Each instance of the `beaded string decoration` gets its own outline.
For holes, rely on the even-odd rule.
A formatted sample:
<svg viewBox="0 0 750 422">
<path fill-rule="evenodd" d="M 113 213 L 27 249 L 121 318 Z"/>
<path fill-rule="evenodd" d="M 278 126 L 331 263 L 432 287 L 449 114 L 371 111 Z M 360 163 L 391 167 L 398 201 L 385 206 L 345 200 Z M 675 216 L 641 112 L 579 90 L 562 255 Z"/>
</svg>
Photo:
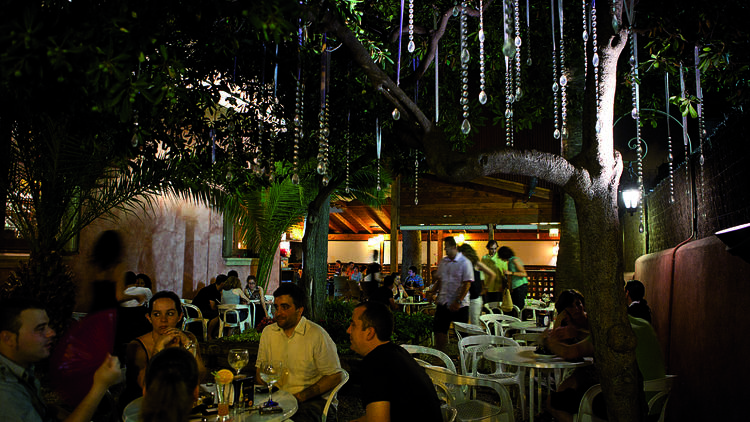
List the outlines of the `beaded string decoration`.
<svg viewBox="0 0 750 422">
<path fill-rule="evenodd" d="M 529 0 L 526 0 L 526 29 L 527 39 L 531 39 L 530 22 L 530 9 Z M 533 62 L 532 59 L 531 50 L 532 42 L 528 42 L 526 50 L 527 54 L 527 60 L 526 62 L 527 66 L 531 66 Z"/>
<path fill-rule="evenodd" d="M 598 52 L 597 25 L 596 4 L 596 0 L 592 0 L 591 13 L 591 27 L 592 49 L 592 63 L 594 75 L 596 110 L 596 122 L 595 129 L 596 133 L 600 133 L 602 126 L 600 110 L 601 101 L 600 96 L 599 77 L 600 79 L 600 60 Z"/>
<path fill-rule="evenodd" d="M 567 125 L 567 80 L 565 64 L 566 55 L 565 50 L 563 27 L 564 20 L 563 9 L 563 0 L 558 0 L 558 10 L 560 30 L 560 45 L 559 52 L 560 56 L 559 60 L 560 70 L 560 75 L 559 79 L 560 83 L 561 109 L 561 141 L 565 142 L 568 136 Z"/>
<path fill-rule="evenodd" d="M 415 190 L 414 203 L 416 205 L 418 205 L 418 193 L 419 171 L 419 151 L 415 149 L 415 167 L 414 192 Z"/>
<path fill-rule="evenodd" d="M 321 70 L 320 93 L 320 111 L 318 116 L 319 124 L 319 134 L 318 132 L 319 143 L 317 173 L 322 176 L 322 182 L 324 186 L 328 184 L 328 141 L 329 131 L 327 121 L 328 116 L 327 109 L 328 102 L 327 81 L 327 74 L 329 70 L 328 66 L 329 62 L 328 59 L 327 34 L 324 34 L 321 52 Z"/>
<path fill-rule="evenodd" d="M 345 133 L 344 135 L 346 142 L 346 172 L 345 187 L 345 191 L 347 194 L 350 193 L 350 188 L 349 184 L 350 176 L 350 115 L 351 111 L 349 110 L 347 113 L 347 121 L 345 129 Z"/>
<path fill-rule="evenodd" d="M 675 203 L 674 180 L 674 158 L 672 146 L 672 142 L 670 124 L 670 106 L 669 83 L 669 73 L 665 71 L 665 87 L 666 121 L 668 148 L 668 166 L 669 172 L 670 194 L 670 204 Z"/>
<path fill-rule="evenodd" d="M 460 17 L 460 45 L 461 81 L 462 93 L 460 101 L 463 112 L 463 121 L 461 125 L 461 132 L 467 136 L 471 129 L 471 126 L 468 119 L 469 115 L 468 94 L 468 67 L 470 59 L 470 55 L 467 44 L 467 35 L 468 31 L 467 24 L 467 16 L 466 12 L 467 6 L 467 1 L 463 0 L 461 4 Z"/>
<path fill-rule="evenodd" d="M 514 22 L 515 36 L 514 40 L 515 50 L 515 89 L 514 102 L 520 100 L 523 95 L 523 91 L 521 87 L 521 53 L 522 39 L 520 35 L 520 11 L 519 0 L 514 0 Z"/>
<path fill-rule="evenodd" d="M 513 127 L 513 102 L 515 101 L 513 85 L 513 66 L 511 60 L 515 57 L 516 49 L 515 44 L 514 19 L 514 9 L 513 0 L 504 0 L 503 4 L 504 26 L 504 39 L 503 50 L 505 69 L 505 100 L 506 106 L 505 113 L 506 145 L 512 147 L 514 142 L 513 136 L 514 132 Z"/>
<path fill-rule="evenodd" d="M 485 38 L 483 14 L 483 0 L 479 0 L 479 30 L 478 34 L 479 44 L 480 77 L 480 91 L 478 99 L 481 104 L 486 104 L 488 98 L 485 89 L 485 53 L 484 46 Z"/>
<path fill-rule="evenodd" d="M 631 116 L 635 121 L 636 125 L 637 159 L 637 170 L 639 194 L 641 199 L 639 202 L 639 233 L 645 232 L 645 224 L 643 200 L 645 193 L 643 182 L 643 161 L 644 155 L 643 142 L 641 137 L 640 116 L 639 91 L 639 78 L 637 48 L 637 33 L 633 30 L 635 21 L 634 1 L 632 0 L 627 4 L 625 9 L 632 35 L 630 44 L 631 50 L 631 54 L 629 60 L 631 68 L 631 83 L 632 105 Z"/>
<path fill-rule="evenodd" d="M 298 28 L 297 65 L 297 72 L 295 96 L 295 108 L 293 122 L 294 129 L 293 154 L 293 160 L 292 181 L 294 185 L 298 185 L 300 181 L 299 174 L 299 156 L 300 144 L 303 134 L 302 130 L 304 97 L 304 85 L 302 81 L 302 63 L 301 48 L 303 44 L 303 29 L 301 23 Z"/>
<path fill-rule="evenodd" d="M 687 129 L 687 116 L 683 114 L 682 119 L 683 138 L 684 148 L 684 157 L 686 163 L 689 159 L 689 139 Z M 681 99 L 684 100 L 687 98 L 687 90 L 684 77 L 684 68 L 682 63 L 680 63 L 680 79 Z M 685 166 L 686 170 L 690 167 L 689 166 Z"/>
<path fill-rule="evenodd" d="M 381 157 L 382 135 L 381 128 L 379 124 L 379 120 L 376 118 L 376 137 L 377 159 L 377 190 L 379 191 L 381 190 L 380 177 L 381 168 L 380 161 Z"/>
<path fill-rule="evenodd" d="M 435 69 L 435 79 L 434 83 L 435 99 L 435 122 L 437 123 L 439 120 L 439 60 L 438 58 L 439 48 L 436 44 L 435 51 L 434 63 Z M 436 31 L 437 29 L 437 19 L 438 15 L 434 13 L 433 18 L 433 26 Z"/>
<path fill-rule="evenodd" d="M 700 150 L 699 163 L 702 167 L 705 161 L 704 154 L 704 142 L 706 134 L 704 115 L 704 110 L 703 97 L 701 85 L 701 77 L 700 64 L 701 60 L 699 55 L 701 47 L 700 45 L 696 45 L 694 49 L 695 79 L 696 77 L 696 95 L 698 99 L 697 107 L 698 125 L 699 140 Z"/>
<path fill-rule="evenodd" d="M 558 81 L 557 50 L 556 34 L 555 25 L 556 21 L 555 16 L 555 0 L 551 0 L 551 9 L 550 7 L 551 14 L 552 32 L 551 30 L 552 38 L 552 59 L 553 81 L 552 87 L 553 95 L 554 123 L 554 130 L 553 135 L 555 139 L 560 139 L 559 110 L 559 88 Z"/>
<path fill-rule="evenodd" d="M 409 37 L 409 41 L 407 49 L 411 54 L 416 50 L 416 46 L 414 40 L 414 0 L 409 0 L 409 24 L 408 29 Z"/>
<path fill-rule="evenodd" d="M 397 66 L 396 85 L 399 86 L 400 84 L 401 54 L 402 48 L 402 41 L 404 10 L 404 0 L 401 0 L 400 4 L 399 23 L 398 41 L 397 58 Z M 395 121 L 400 119 L 400 112 L 397 106 L 392 112 L 392 117 Z"/>
<path fill-rule="evenodd" d="M 589 38 L 588 23 L 587 0 L 582 0 L 582 22 L 583 30 L 582 34 L 583 48 L 584 74 L 584 78 L 587 78 L 588 66 L 587 47 Z"/>
</svg>

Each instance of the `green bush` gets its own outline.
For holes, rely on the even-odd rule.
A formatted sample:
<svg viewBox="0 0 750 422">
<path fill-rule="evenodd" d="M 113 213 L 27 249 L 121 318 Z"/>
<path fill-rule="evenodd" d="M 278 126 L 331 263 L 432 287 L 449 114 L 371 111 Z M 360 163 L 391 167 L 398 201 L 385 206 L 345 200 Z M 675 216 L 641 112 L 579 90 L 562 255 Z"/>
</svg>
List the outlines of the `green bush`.
<svg viewBox="0 0 750 422">
<path fill-rule="evenodd" d="M 433 316 L 421 313 L 408 314 L 401 312 L 395 312 L 394 316 L 395 322 L 394 332 L 391 340 L 399 344 L 420 344 L 426 340 L 432 333 L 433 321 Z"/>
</svg>

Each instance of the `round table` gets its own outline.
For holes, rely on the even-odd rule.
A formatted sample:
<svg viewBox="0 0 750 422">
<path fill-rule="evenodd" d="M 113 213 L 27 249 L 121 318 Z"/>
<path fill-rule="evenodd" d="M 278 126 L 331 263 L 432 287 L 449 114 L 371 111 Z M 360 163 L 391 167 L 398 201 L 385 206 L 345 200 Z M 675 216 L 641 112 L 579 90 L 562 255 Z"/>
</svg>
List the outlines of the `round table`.
<svg viewBox="0 0 750 422">
<path fill-rule="evenodd" d="M 548 327 L 537 327 L 536 321 L 532 320 L 527 321 L 517 322 L 513 322 L 507 325 L 507 329 L 514 329 L 518 330 L 522 333 L 531 332 L 544 332 Z"/>
<path fill-rule="evenodd" d="M 539 355 L 534 352 L 536 348 L 532 346 L 527 346 L 523 347 L 504 347 L 490 348 L 484 352 L 484 358 L 499 363 L 529 368 L 529 376 L 525 378 L 529 379 L 529 409 L 530 421 L 533 422 L 534 418 L 534 378 L 536 369 L 544 370 L 573 368 L 591 365 L 594 361 L 590 358 L 585 358 L 585 360 L 576 362 L 567 361 L 558 356 Z M 541 385 L 540 383 L 538 388 L 539 402 L 539 408 L 541 408 Z"/>
<path fill-rule="evenodd" d="M 396 303 L 399 305 L 403 306 L 407 314 L 410 314 L 412 311 L 412 307 L 417 307 L 428 305 L 431 303 L 426 301 L 418 302 L 397 301 Z"/>
<path fill-rule="evenodd" d="M 260 393 L 256 392 L 254 395 L 254 406 L 249 409 L 244 409 L 244 412 L 237 416 L 233 421 L 244 422 L 271 422 L 284 421 L 292 417 L 296 412 L 298 408 L 298 403 L 293 395 L 283 390 L 280 390 L 273 393 L 273 400 L 279 403 L 279 406 L 283 409 L 283 413 L 278 413 L 261 415 L 258 409 L 259 405 L 268 400 L 268 393 Z M 134 400 L 126 406 L 123 412 L 122 419 L 125 422 L 140 422 L 140 409 L 143 397 Z M 216 413 L 207 416 L 199 415 L 191 416 L 190 421 L 196 421 L 217 422 L 221 420 Z M 200 387 L 205 390 L 207 386 L 204 384 Z M 230 410 L 230 416 L 232 415 L 233 410 Z"/>
</svg>

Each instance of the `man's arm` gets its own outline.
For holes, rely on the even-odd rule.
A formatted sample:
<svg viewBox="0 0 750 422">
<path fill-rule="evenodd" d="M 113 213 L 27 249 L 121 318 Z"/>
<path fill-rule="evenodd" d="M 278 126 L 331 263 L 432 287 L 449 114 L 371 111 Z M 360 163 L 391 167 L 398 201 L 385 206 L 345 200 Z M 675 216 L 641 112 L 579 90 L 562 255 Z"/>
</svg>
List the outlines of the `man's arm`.
<svg viewBox="0 0 750 422">
<path fill-rule="evenodd" d="M 319 396 L 333 389 L 341 381 L 342 377 L 340 372 L 338 372 L 330 375 L 324 376 L 314 384 L 295 394 L 294 395 L 298 402 L 302 402 Z"/>
<path fill-rule="evenodd" d="M 372 421 L 379 422 L 390 422 L 390 402 L 386 401 L 380 401 L 369 403 L 366 407 L 366 413 L 361 417 L 351 422 L 368 422 Z"/>
<path fill-rule="evenodd" d="M 94 374 L 94 381 L 92 387 L 89 392 L 69 416 L 63 422 L 86 422 L 90 421 L 100 402 L 106 393 L 108 388 L 118 382 L 121 377 L 121 373 L 119 361 L 117 358 L 108 355 L 104 362 Z"/>
</svg>

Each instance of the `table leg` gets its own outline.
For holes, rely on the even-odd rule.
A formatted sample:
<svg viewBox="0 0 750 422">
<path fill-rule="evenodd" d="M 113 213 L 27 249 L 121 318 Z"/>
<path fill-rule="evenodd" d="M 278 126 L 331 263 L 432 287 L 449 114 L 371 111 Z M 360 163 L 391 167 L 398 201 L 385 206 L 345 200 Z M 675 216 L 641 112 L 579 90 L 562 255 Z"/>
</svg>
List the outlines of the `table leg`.
<svg viewBox="0 0 750 422">
<path fill-rule="evenodd" d="M 540 376 L 539 374 L 540 379 L 538 385 L 538 394 L 537 409 L 538 413 L 541 413 L 542 392 L 542 382 L 541 378 L 543 375 L 545 371 L 544 370 L 540 370 Z"/>
<path fill-rule="evenodd" d="M 531 366 L 529 374 L 529 418 L 530 422 L 534 422 L 534 386 L 535 368 Z"/>
</svg>

